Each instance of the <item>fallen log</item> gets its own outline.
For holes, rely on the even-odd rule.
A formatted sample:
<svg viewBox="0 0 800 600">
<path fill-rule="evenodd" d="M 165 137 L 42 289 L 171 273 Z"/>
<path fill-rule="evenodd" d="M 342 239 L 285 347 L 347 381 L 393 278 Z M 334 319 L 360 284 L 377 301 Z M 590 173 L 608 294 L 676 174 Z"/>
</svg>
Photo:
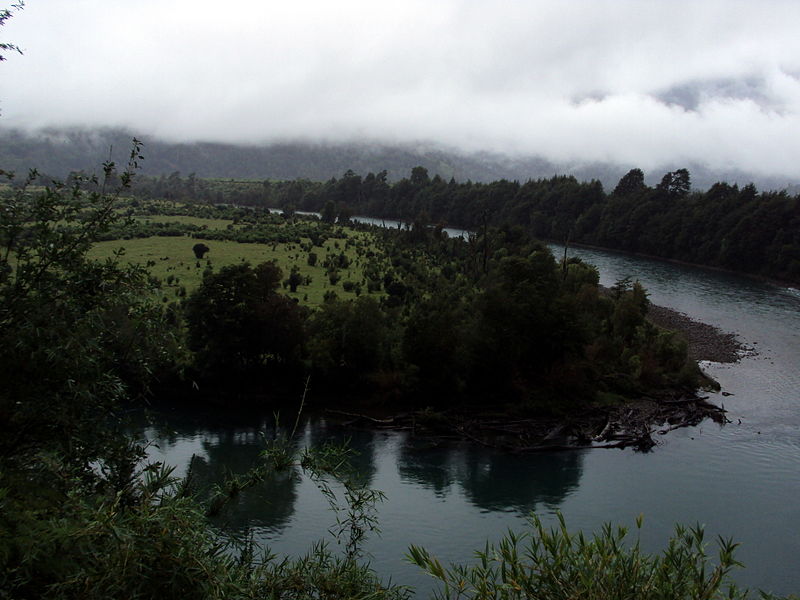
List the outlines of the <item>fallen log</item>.
<svg viewBox="0 0 800 600">
<path fill-rule="evenodd" d="M 592 439 L 594 442 L 598 442 L 603 441 L 608 439 L 609 433 L 612 429 L 612 421 L 609 419 L 604 427 L 599 434 L 593 437 Z"/>
<path fill-rule="evenodd" d="M 361 420 L 365 420 L 373 423 L 387 425 L 393 425 L 396 421 L 396 417 L 392 417 L 385 419 L 377 419 L 363 414 L 355 413 L 333 409 L 325 409 L 326 412 L 354 418 L 356 421 Z"/>
</svg>

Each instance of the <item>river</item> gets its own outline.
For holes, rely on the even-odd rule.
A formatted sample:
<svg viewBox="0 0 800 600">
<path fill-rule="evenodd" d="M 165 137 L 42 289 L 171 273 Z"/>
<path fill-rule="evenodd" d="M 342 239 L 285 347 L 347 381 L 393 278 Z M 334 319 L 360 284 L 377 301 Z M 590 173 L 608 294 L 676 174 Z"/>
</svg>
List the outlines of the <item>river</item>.
<svg viewBox="0 0 800 600">
<path fill-rule="evenodd" d="M 737 557 L 747 566 L 734 577 L 743 585 L 783 594 L 800 592 L 800 328 L 800 291 L 711 271 L 597 250 L 570 249 L 570 253 L 598 266 L 604 286 L 628 276 L 643 282 L 653 301 L 734 333 L 756 352 L 731 365 L 704 363 L 703 368 L 721 384 L 723 393 L 711 394 L 711 401 L 724 404 L 733 423 L 723 426 L 708 422 L 663 436 L 653 452 L 643 454 L 628 450 L 590 450 L 514 457 L 467 444 L 435 445 L 402 432 L 350 431 L 351 445 L 360 452 L 356 463 L 371 485 L 388 496 L 379 509 L 381 536 L 371 538 L 367 545 L 375 571 L 397 583 L 413 585 L 425 597 L 432 581 L 402 559 L 410 544 L 423 545 L 444 562 L 473 560 L 473 552 L 510 529 L 523 530 L 526 517 L 532 510 L 551 523 L 560 510 L 572 530 L 596 531 L 607 521 L 632 526 L 637 515 L 644 514 L 643 547 L 655 551 L 663 547 L 675 524 L 704 524 L 711 551 L 717 534 L 741 542 Z M 179 413 L 163 414 L 166 429 L 147 429 L 145 435 L 157 445 L 150 448 L 151 456 L 174 465 L 182 473 L 194 453 L 197 479 L 210 482 L 226 469 L 245 470 L 261 449 L 259 431 L 272 428 L 272 417 L 241 414 Z M 250 526 L 256 539 L 279 553 L 301 554 L 335 522 L 325 500 L 308 479 L 282 477 L 242 496 L 225 516 L 227 526 L 243 531 Z M 323 417 L 309 417 L 301 424 L 299 444 L 309 444 L 345 434 Z"/>
</svg>

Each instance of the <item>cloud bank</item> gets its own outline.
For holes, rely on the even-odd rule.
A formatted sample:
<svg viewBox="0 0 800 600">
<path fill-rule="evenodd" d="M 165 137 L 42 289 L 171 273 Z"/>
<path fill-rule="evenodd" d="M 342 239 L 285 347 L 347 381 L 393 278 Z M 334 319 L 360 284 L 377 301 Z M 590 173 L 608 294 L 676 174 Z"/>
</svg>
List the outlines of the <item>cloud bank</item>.
<svg viewBox="0 0 800 600">
<path fill-rule="evenodd" d="M 800 2 L 790 1 L 555 1 L 455 0 L 419 1 L 231 1 L 223 4 L 204 0 L 78 0 L 29 0 L 26 8 L 7 23 L 1 35 L 26 51 L 0 64 L 0 125 L 31 128 L 47 126 L 121 126 L 174 141 L 265 142 L 287 140 L 332 141 L 436 142 L 466 150 L 540 155 L 557 162 L 611 162 L 649 168 L 685 162 L 800 179 Z"/>
</svg>

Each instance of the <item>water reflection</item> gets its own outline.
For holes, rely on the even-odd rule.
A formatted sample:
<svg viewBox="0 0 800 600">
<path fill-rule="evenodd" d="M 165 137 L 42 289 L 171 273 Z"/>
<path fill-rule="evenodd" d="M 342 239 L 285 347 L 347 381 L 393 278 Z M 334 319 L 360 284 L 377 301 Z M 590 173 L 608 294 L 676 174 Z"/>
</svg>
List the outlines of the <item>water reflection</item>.
<svg viewBox="0 0 800 600">
<path fill-rule="evenodd" d="M 472 504 L 486 511 L 512 511 L 525 514 L 543 507 L 550 509 L 556 508 L 578 487 L 582 473 L 583 452 L 565 452 L 515 456 L 493 452 L 470 445 L 462 445 L 445 448 L 431 448 L 419 443 L 407 443 L 400 446 L 397 458 L 398 471 L 403 480 L 431 489 L 440 497 L 447 496 L 455 484 Z"/>
<path fill-rule="evenodd" d="M 327 443 L 346 446 L 350 451 L 348 463 L 359 484 L 373 488 L 377 470 L 376 461 L 376 437 L 374 432 L 365 430 L 349 430 L 318 416 L 310 416 L 305 422 L 305 435 L 303 441 L 303 445 L 308 448 L 318 448 Z"/>
<path fill-rule="evenodd" d="M 216 520 L 218 524 L 232 531 L 243 531 L 251 527 L 258 527 L 275 532 L 283 530 L 291 520 L 297 498 L 297 479 L 289 470 L 271 475 L 264 481 L 242 492 L 229 502 Z M 259 462 L 259 456 L 266 446 L 256 432 L 230 432 L 204 444 L 205 456 L 195 456 L 192 462 L 191 481 L 199 490 L 208 490 L 216 483 L 222 481 L 228 473 L 242 474 Z"/>
<path fill-rule="evenodd" d="M 246 412 L 233 415 L 226 412 L 209 410 L 200 411 L 173 409 L 160 412 L 155 410 L 151 417 L 159 426 L 144 428 L 142 435 L 149 443 L 148 454 L 150 459 L 163 461 L 176 468 L 175 475 L 182 477 L 189 475 L 192 486 L 201 497 L 207 496 L 214 485 L 224 481 L 226 476 L 243 474 L 260 462 L 261 454 L 276 435 L 288 436 L 294 428 L 294 421 L 276 430 L 275 417 Z M 278 533 L 290 524 L 295 511 L 301 479 L 296 469 L 272 474 L 263 482 L 242 492 L 229 502 L 216 522 L 230 531 L 244 531 L 252 527 L 270 533 Z M 360 484 L 371 486 L 376 472 L 373 437 L 369 432 L 348 432 L 320 418 L 303 418 L 295 432 L 293 445 L 298 457 L 304 448 L 322 448 L 326 443 L 350 447 L 349 463 Z"/>
<path fill-rule="evenodd" d="M 554 509 L 578 487 L 582 473 L 583 452 L 570 452 L 517 456 L 504 455 L 466 444 L 440 444 L 395 433 L 389 436 L 397 443 L 385 444 L 386 435 L 367 430 L 347 430 L 320 417 L 308 417 L 303 420 L 296 434 L 295 446 L 299 452 L 302 448 L 321 448 L 325 443 L 346 444 L 352 449 L 351 464 L 363 485 L 373 487 L 378 473 L 376 451 L 387 457 L 389 464 L 395 465 L 401 482 L 433 491 L 440 499 L 456 493 L 481 511 L 527 513 L 533 510 Z M 153 444 L 150 450 L 151 458 L 177 466 L 177 474 L 184 475 L 191 469 L 192 484 L 202 495 L 230 474 L 242 474 L 258 462 L 267 440 L 276 435 L 272 418 L 255 414 L 232 417 L 220 414 L 173 411 L 158 414 L 159 428 L 148 428 L 144 434 Z M 251 526 L 275 535 L 290 525 L 297 505 L 299 478 L 288 472 L 272 476 L 262 483 L 241 493 L 226 508 L 218 522 L 231 530 L 242 531 Z"/>
<path fill-rule="evenodd" d="M 260 454 L 266 447 L 265 440 L 275 437 L 274 421 L 257 414 L 242 413 L 235 415 L 214 411 L 201 411 L 173 409 L 156 413 L 152 416 L 158 427 L 145 428 L 144 435 L 151 443 L 148 453 L 151 460 L 163 460 L 176 468 L 176 475 L 183 477 L 189 474 L 191 485 L 200 497 L 207 496 L 214 485 L 224 480 L 227 475 L 243 474 L 259 462 Z M 297 479 L 287 472 L 272 475 L 268 479 L 236 496 L 225 508 L 216 520 L 217 524 L 233 531 L 242 531 L 254 526 L 275 532 L 281 531 L 290 523 L 297 497 Z"/>
<path fill-rule="evenodd" d="M 581 477 L 583 452 L 566 452 L 525 456 L 504 456 L 493 453 L 488 455 L 474 447 L 465 453 L 464 476 L 458 480 L 466 495 L 478 506 L 489 511 L 511 509 L 525 513 L 535 510 L 542 504 L 551 509 L 561 504 L 568 495 L 577 488 Z"/>
<path fill-rule="evenodd" d="M 453 462 L 458 450 L 451 448 L 441 448 L 418 441 L 407 441 L 398 448 L 397 467 L 402 480 L 434 491 L 437 497 L 443 498 L 447 496 L 456 480 L 456 476 Z"/>
</svg>

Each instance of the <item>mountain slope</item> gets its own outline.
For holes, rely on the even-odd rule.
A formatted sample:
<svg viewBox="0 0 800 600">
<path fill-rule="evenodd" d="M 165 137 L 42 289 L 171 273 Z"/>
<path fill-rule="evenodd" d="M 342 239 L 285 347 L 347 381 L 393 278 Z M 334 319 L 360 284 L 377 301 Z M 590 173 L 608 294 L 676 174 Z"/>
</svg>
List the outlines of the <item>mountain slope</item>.
<svg viewBox="0 0 800 600">
<path fill-rule="evenodd" d="M 579 180 L 599 179 L 607 189 L 612 189 L 622 175 L 638 165 L 616 165 L 608 163 L 574 164 L 557 164 L 537 156 L 513 157 L 495 153 L 465 153 L 431 144 L 413 146 L 372 143 L 317 144 L 305 142 L 288 142 L 257 146 L 245 146 L 206 142 L 174 143 L 137 135 L 145 143 L 142 173 L 150 175 L 170 174 L 177 171 L 185 175 L 193 172 L 199 177 L 243 179 L 296 179 L 326 180 L 340 175 L 349 169 L 360 174 L 387 170 L 390 182 L 406 177 L 414 166 L 424 166 L 431 175 L 438 174 L 446 179 L 485 181 L 504 179 L 524 181 L 562 174 L 574 175 Z M 102 162 L 110 158 L 120 163 L 125 163 L 134 133 L 117 129 L 50 129 L 29 133 L 18 130 L 0 127 L 0 168 L 24 172 L 31 168 L 61 178 L 73 171 L 96 171 Z M 752 181 L 761 189 L 785 189 L 800 191 L 797 183 L 774 177 L 761 177 L 736 171 L 722 172 L 709 170 L 700 165 L 668 165 L 646 175 L 651 184 L 657 183 L 665 172 L 683 167 L 690 168 L 693 187 L 703 189 L 720 180 L 743 185 Z"/>
</svg>

